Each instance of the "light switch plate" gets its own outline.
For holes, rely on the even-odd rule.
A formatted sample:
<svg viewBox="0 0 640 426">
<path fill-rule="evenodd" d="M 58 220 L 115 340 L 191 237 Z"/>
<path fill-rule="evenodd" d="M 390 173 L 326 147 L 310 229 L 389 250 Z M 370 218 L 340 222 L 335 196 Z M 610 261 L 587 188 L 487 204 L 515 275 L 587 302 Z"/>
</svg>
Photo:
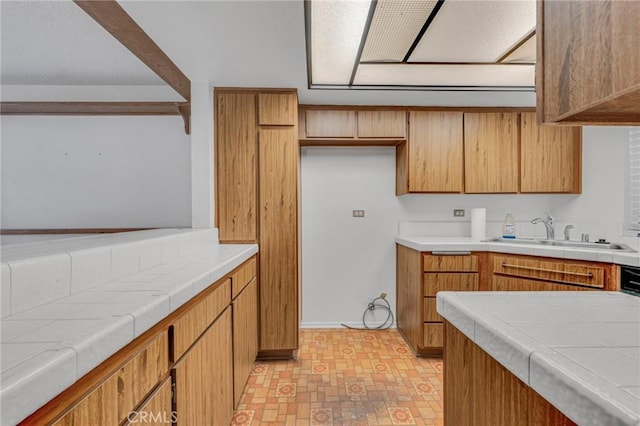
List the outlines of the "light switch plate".
<svg viewBox="0 0 640 426">
<path fill-rule="evenodd" d="M 453 212 L 453 216 L 456 217 L 464 217 L 465 215 L 465 210 L 463 209 L 454 209 Z"/>
<path fill-rule="evenodd" d="M 365 210 L 353 210 L 352 213 L 353 217 L 361 218 L 365 217 Z"/>
</svg>

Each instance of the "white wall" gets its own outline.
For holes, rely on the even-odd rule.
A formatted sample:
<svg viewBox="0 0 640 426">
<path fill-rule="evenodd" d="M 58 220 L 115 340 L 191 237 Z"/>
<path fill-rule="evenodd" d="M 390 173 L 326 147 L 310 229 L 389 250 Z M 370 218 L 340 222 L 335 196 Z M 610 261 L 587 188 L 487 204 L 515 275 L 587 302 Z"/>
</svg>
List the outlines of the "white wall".
<svg viewBox="0 0 640 426">
<path fill-rule="evenodd" d="M 581 195 L 571 196 L 554 196 L 552 204 L 553 213 L 557 220 L 556 233 L 561 236 L 563 226 L 569 223 L 574 224 L 575 228 L 572 232 L 572 238 L 579 238 L 581 233 L 589 233 L 592 241 L 601 238 L 617 240 L 623 234 L 625 197 L 625 172 L 628 166 L 629 128 L 624 126 L 614 127 L 592 127 L 584 127 L 583 134 L 583 189 Z"/>
<path fill-rule="evenodd" d="M 153 227 L 191 227 L 191 197 L 190 144 L 180 117 L 84 117 L 1 116 L 1 226 L 8 229 L 27 228 Z"/>
<path fill-rule="evenodd" d="M 563 225 L 569 222 L 577 225 L 571 237 L 579 238 L 581 232 L 588 232 L 593 236 L 618 241 L 622 232 L 624 189 L 624 171 L 627 152 L 627 128 L 588 127 L 584 129 L 583 164 L 583 195 L 436 195 L 416 194 L 395 197 L 395 153 L 393 148 L 303 148 L 301 157 L 302 219 L 302 327 L 339 327 L 341 322 L 359 324 L 368 300 L 383 291 L 388 293 L 391 304 L 395 307 L 395 250 L 394 237 L 400 232 L 410 235 L 439 236 L 469 236 L 469 208 L 487 207 L 487 236 L 499 235 L 506 210 L 512 211 L 516 217 L 519 236 L 545 236 L 545 226 L 529 224 L 531 219 L 549 210 L 557 219 L 556 234 L 561 239 Z M 467 210 L 467 217 L 455 220 L 451 214 L 454 207 Z M 365 209 L 365 218 L 352 218 L 353 209 Z M 624 241 L 638 246 L 638 239 Z"/>
</svg>

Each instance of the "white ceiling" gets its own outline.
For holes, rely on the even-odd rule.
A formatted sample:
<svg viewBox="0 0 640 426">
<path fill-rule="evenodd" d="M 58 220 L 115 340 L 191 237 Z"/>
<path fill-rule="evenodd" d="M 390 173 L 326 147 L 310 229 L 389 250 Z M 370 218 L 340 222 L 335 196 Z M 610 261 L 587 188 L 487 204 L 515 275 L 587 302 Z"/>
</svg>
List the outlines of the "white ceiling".
<svg viewBox="0 0 640 426">
<path fill-rule="evenodd" d="M 192 81 L 207 81 L 213 86 L 288 87 L 298 88 L 300 102 L 314 104 L 361 104 L 471 106 L 531 106 L 535 104 L 535 95 L 530 92 L 503 92 L 485 93 L 479 92 L 352 90 L 308 90 L 303 0 L 279 1 L 121 1 L 122 6 L 155 41 Z M 127 65 L 122 55 L 130 53 L 117 44 L 119 51 L 104 40 L 98 44 L 94 41 L 104 30 L 90 20 L 82 23 L 81 15 L 62 29 L 41 33 L 37 26 L 31 26 L 31 32 L 24 31 L 19 22 L 12 22 L 10 13 L 5 20 L 6 1 L 2 1 L 2 61 L 3 83 L 24 84 L 83 84 L 157 84 L 144 71 L 136 72 L 134 64 Z M 47 59 L 33 59 L 26 61 L 22 58 L 16 45 L 33 50 L 39 45 L 40 54 L 46 54 Z M 45 2 L 28 2 L 36 9 Z M 79 8 L 70 14 L 83 13 Z M 105 81 L 109 78 L 119 82 Z M 66 1 L 69 6 L 78 7 Z M 60 51 L 65 54 L 53 54 Z"/>
</svg>

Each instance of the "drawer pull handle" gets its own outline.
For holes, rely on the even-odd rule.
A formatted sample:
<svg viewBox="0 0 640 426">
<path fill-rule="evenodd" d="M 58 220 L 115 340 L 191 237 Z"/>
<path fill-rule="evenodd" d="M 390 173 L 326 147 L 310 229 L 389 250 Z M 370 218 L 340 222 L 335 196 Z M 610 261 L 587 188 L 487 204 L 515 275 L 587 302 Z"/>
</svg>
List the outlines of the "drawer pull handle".
<svg viewBox="0 0 640 426">
<path fill-rule="evenodd" d="M 506 268 L 521 269 L 533 271 L 546 272 L 560 274 L 578 276 L 582 277 L 593 278 L 593 273 L 590 272 L 586 273 L 575 272 L 565 271 L 561 271 L 550 269 L 533 267 L 517 265 L 509 264 L 503 262 L 501 267 Z"/>
</svg>

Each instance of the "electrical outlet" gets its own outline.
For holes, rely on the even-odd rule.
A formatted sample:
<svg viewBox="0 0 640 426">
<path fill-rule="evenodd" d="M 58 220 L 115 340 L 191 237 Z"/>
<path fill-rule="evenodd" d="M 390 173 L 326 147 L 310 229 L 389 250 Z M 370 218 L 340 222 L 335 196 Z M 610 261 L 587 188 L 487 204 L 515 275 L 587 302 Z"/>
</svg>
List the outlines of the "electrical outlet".
<svg viewBox="0 0 640 426">
<path fill-rule="evenodd" d="M 354 217 L 361 218 L 365 217 L 365 210 L 353 210 L 352 212 L 352 216 Z"/>
<path fill-rule="evenodd" d="M 453 216 L 456 217 L 464 217 L 465 215 L 465 210 L 463 209 L 454 209 L 453 212 Z"/>
</svg>

